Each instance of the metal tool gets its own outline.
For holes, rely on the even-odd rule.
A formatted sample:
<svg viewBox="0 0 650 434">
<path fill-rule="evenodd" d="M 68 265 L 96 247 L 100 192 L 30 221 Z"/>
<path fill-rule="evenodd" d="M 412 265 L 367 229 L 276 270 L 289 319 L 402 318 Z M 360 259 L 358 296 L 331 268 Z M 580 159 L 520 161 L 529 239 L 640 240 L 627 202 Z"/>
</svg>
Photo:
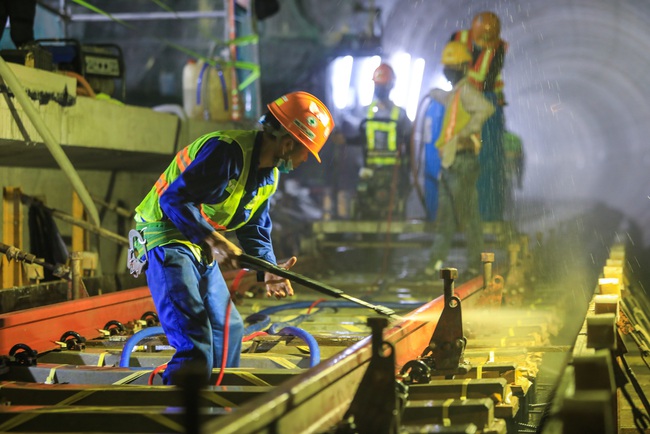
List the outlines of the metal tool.
<svg viewBox="0 0 650 434">
<path fill-rule="evenodd" d="M 130 230 L 128 235 L 129 241 L 129 246 L 127 258 L 127 266 L 130 272 L 130 274 L 137 278 L 143 270 L 148 260 L 148 256 L 146 246 L 146 240 L 138 230 L 133 229 Z M 142 261 L 138 258 L 134 244 L 135 239 L 140 245 L 144 252 Z"/>
<path fill-rule="evenodd" d="M 258 271 L 266 271 L 289 280 L 332 297 L 344 299 L 364 307 L 371 309 L 380 314 L 398 320 L 404 319 L 398 315 L 391 309 L 387 307 L 373 304 L 368 302 L 351 296 L 338 289 L 285 269 L 272 264 L 267 261 L 245 254 L 239 255 L 239 261 L 242 266 L 254 269 Z"/>
</svg>

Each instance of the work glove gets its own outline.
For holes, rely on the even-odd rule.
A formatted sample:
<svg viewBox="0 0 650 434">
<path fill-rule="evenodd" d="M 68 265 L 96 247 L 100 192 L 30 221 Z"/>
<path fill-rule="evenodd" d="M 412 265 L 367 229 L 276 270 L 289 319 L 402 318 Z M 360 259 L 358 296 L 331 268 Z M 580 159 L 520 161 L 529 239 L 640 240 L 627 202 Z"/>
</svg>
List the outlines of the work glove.
<svg viewBox="0 0 650 434">
<path fill-rule="evenodd" d="M 363 180 L 372 178 L 374 174 L 374 172 L 372 168 L 365 167 L 361 167 L 359 171 L 359 178 Z"/>
<path fill-rule="evenodd" d="M 218 231 L 214 231 L 203 240 L 208 247 L 212 256 L 212 259 L 218 263 L 221 269 L 236 269 L 241 268 L 239 264 L 239 257 L 243 252 L 240 248 L 230 241 Z"/>
<path fill-rule="evenodd" d="M 264 280 L 266 287 L 268 297 L 274 296 L 275 298 L 280 299 L 289 296 L 293 296 L 294 292 L 291 284 L 288 279 L 278 276 L 269 272 L 265 272 L 264 276 Z M 287 262 L 277 264 L 278 267 L 288 270 L 296 264 L 297 258 L 293 256 L 286 261 Z"/>
</svg>

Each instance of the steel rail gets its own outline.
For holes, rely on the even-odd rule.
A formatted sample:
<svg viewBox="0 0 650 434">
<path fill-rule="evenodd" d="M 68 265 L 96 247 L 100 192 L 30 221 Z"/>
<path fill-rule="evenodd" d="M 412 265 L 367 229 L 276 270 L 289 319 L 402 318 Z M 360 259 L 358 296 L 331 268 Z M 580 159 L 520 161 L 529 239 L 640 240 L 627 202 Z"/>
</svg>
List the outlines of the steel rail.
<svg viewBox="0 0 650 434">
<path fill-rule="evenodd" d="M 273 427 L 273 432 L 319 432 L 329 428 L 343 417 L 351 402 L 362 379 L 372 355 L 371 340 L 370 336 L 309 370 L 292 378 L 272 391 L 248 402 L 231 414 L 207 423 L 202 427 L 202 433 L 238 434 L 257 432 L 268 432 L 268 427 Z M 444 305 L 444 297 L 441 296 L 412 312 L 401 321 L 395 322 L 384 332 L 384 340 L 394 346 L 396 359 L 397 370 L 407 362 L 418 357 L 428 345 L 436 326 Z M 456 288 L 455 295 L 462 300 L 466 300 L 483 290 L 483 277 L 478 277 Z"/>
</svg>

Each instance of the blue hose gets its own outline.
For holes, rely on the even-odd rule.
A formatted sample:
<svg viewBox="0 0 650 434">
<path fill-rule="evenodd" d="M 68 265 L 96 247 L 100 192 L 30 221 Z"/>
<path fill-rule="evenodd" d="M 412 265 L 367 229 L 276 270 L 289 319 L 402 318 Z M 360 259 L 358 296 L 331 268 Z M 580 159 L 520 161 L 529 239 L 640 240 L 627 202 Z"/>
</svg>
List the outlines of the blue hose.
<svg viewBox="0 0 650 434">
<path fill-rule="evenodd" d="M 259 313 L 255 313 L 248 316 L 244 322 L 253 323 L 245 327 L 243 336 L 246 336 L 259 331 L 263 330 L 270 324 L 271 320 L 270 316 Z"/>
<path fill-rule="evenodd" d="M 299 338 L 306 342 L 309 348 L 310 354 L 310 368 L 316 366 L 320 361 L 320 349 L 316 340 L 313 336 L 303 329 L 296 327 L 291 326 L 287 326 L 280 330 L 277 335 L 283 336 L 287 336 L 291 335 Z"/>
<path fill-rule="evenodd" d="M 203 76 L 205 72 L 211 65 L 205 62 L 202 67 L 197 80 L 197 92 L 196 99 L 197 105 L 201 105 L 201 94 L 203 83 Z M 224 106 L 224 110 L 227 111 L 228 109 L 228 95 L 225 78 L 222 69 L 215 67 L 218 73 L 222 88 L 222 93 Z"/>
<path fill-rule="evenodd" d="M 197 105 L 201 105 L 201 96 L 203 81 L 203 76 L 206 70 L 210 65 L 208 63 L 204 63 L 198 76 L 197 81 L 197 86 L 196 101 Z"/>
<path fill-rule="evenodd" d="M 277 334 L 282 328 L 290 326 L 297 326 L 304 321 L 310 318 L 313 315 L 299 315 L 294 318 L 287 321 L 279 322 L 273 324 L 269 327 L 268 332 L 270 334 Z"/>
<path fill-rule="evenodd" d="M 298 324 L 308 318 L 311 315 L 299 315 L 290 321 L 274 323 L 268 328 L 268 333 L 272 335 L 293 335 L 300 338 L 308 344 L 310 352 L 310 367 L 316 366 L 320 361 L 320 349 L 317 342 L 313 336 L 303 329 L 296 327 L 291 324 Z M 307 301 L 303 302 L 296 302 L 273 306 L 266 308 L 247 318 L 248 322 L 256 315 L 263 315 L 267 317 L 272 314 L 285 310 L 296 309 L 303 309 L 312 306 L 313 301 Z M 362 307 L 355 303 L 347 301 L 323 301 L 316 306 L 320 308 L 357 308 Z M 411 303 L 394 303 L 382 304 L 384 306 L 395 309 L 399 309 L 416 308 L 422 306 L 424 302 L 413 302 Z M 245 331 L 245 335 L 251 334 Z"/>
<path fill-rule="evenodd" d="M 127 340 L 123 348 L 120 358 L 119 367 L 129 367 L 130 356 L 135 346 L 141 341 L 146 338 L 158 335 L 163 335 L 165 334 L 161 326 L 155 327 L 149 327 L 142 330 L 136 333 Z"/>
</svg>

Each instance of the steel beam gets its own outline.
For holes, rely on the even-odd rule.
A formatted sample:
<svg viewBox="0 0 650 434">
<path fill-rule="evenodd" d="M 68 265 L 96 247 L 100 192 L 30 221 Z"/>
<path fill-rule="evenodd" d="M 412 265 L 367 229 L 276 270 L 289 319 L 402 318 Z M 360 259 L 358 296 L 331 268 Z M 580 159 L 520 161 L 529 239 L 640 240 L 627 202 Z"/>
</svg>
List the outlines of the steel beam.
<svg viewBox="0 0 650 434">
<path fill-rule="evenodd" d="M 72 330 L 89 339 L 100 336 L 99 330 L 109 321 L 116 320 L 125 323 L 138 319 L 144 313 L 155 309 L 147 286 L 98 296 L 59 303 L 53 305 L 19 311 L 0 315 L 0 354 L 7 355 L 14 344 L 24 343 L 34 350 L 41 352 L 59 347 L 55 342 L 65 333 Z"/>
</svg>

